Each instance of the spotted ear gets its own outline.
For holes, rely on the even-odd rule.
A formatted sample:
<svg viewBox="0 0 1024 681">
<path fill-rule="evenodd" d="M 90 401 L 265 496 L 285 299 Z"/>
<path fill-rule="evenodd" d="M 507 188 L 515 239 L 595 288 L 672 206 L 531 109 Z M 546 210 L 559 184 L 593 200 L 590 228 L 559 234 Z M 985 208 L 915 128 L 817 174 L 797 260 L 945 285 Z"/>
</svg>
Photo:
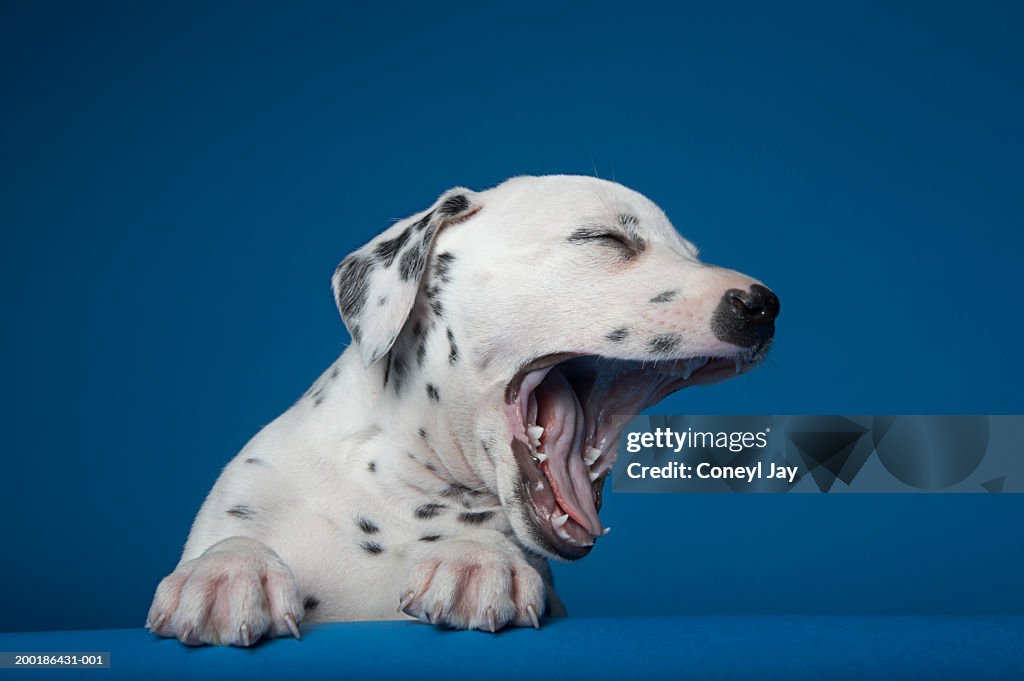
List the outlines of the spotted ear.
<svg viewBox="0 0 1024 681">
<path fill-rule="evenodd" d="M 466 219 L 480 209 L 475 192 L 462 188 L 455 188 L 443 193 L 429 210 L 397 222 L 364 246 L 346 257 L 338 266 L 332 278 L 333 292 L 344 322 L 354 342 L 358 344 L 364 364 L 368 367 L 386 355 L 394 343 L 412 310 L 432 246 L 437 233 L 446 226 Z"/>
</svg>

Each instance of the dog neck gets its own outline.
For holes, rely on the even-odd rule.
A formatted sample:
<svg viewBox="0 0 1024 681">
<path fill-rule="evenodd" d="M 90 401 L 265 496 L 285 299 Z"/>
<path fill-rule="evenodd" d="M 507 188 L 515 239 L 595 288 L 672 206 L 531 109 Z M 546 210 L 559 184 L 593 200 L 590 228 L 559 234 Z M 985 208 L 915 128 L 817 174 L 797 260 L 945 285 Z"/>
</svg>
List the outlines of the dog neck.
<svg viewBox="0 0 1024 681">
<path fill-rule="evenodd" d="M 443 343 L 430 347 L 428 335 L 418 362 L 416 348 L 421 346 L 400 339 L 390 353 L 369 367 L 364 367 L 356 347 L 352 346 L 318 379 L 302 401 L 310 406 L 313 415 L 322 414 L 331 421 L 324 426 L 337 431 L 337 438 L 346 441 L 345 449 L 373 452 L 363 464 L 391 483 L 414 489 L 431 498 L 440 497 L 465 508 L 497 505 L 496 491 L 488 485 L 487 472 L 474 468 L 470 454 L 463 449 L 455 397 L 444 387 L 461 385 L 458 375 L 458 362 L 450 362 L 451 350 L 447 343 L 449 334 L 442 330 Z"/>
</svg>

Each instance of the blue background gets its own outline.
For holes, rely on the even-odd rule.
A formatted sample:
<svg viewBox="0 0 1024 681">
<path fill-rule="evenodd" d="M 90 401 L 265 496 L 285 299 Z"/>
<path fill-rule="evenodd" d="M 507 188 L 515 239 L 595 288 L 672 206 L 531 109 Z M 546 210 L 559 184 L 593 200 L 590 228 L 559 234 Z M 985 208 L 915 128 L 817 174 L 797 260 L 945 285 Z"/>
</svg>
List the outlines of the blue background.
<svg viewBox="0 0 1024 681">
<path fill-rule="evenodd" d="M 190 521 L 220 469 L 256 430 L 290 405 L 348 342 L 327 286 L 336 262 L 395 219 L 423 209 L 448 186 L 488 187 L 513 174 L 567 172 L 614 178 L 648 194 L 703 251 L 705 258 L 763 278 L 783 299 L 777 346 L 768 366 L 731 383 L 683 392 L 660 406 L 660 412 L 751 413 L 1020 413 L 1021 286 L 1024 16 L 1021 4 L 855 3 L 839 6 L 712 3 L 667 9 L 641 3 L 528 3 L 326 6 L 303 3 L 4 3 L 0 9 L 0 124 L 3 325 L 0 630 L 141 626 L 155 583 L 174 566 Z M 615 531 L 590 558 L 558 569 L 560 591 L 573 614 L 756 613 L 1024 613 L 1024 495 L 672 496 L 612 494 L 603 516 Z"/>
</svg>

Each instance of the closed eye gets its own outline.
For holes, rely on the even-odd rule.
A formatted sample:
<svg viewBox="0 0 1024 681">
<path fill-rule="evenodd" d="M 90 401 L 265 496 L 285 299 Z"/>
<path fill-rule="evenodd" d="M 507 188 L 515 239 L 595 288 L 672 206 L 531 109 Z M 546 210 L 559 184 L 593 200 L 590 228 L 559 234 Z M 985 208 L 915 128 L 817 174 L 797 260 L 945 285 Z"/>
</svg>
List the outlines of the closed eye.
<svg viewBox="0 0 1024 681">
<path fill-rule="evenodd" d="M 601 244 L 619 249 L 625 259 L 631 259 L 640 253 L 644 247 L 642 240 L 636 240 L 622 233 L 602 228 L 580 228 L 570 234 L 567 240 L 574 244 Z"/>
<path fill-rule="evenodd" d="M 607 246 L 618 250 L 624 259 L 630 260 L 636 257 L 644 248 L 644 241 L 631 238 L 620 231 L 616 231 L 603 227 L 583 227 L 570 233 L 567 241 L 571 244 L 580 245 L 585 245 L 589 244 Z"/>
</svg>

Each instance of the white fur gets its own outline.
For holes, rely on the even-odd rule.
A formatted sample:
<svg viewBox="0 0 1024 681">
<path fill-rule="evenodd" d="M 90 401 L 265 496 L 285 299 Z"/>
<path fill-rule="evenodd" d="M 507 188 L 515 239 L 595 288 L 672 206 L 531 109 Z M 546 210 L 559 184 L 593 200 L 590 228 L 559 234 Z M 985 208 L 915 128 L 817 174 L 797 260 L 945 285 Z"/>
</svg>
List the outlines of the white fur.
<svg viewBox="0 0 1024 681">
<path fill-rule="evenodd" d="M 442 195 L 428 214 L 436 215 L 444 200 L 460 194 L 471 203 L 456 215 L 436 218 L 426 271 L 406 282 L 395 269 L 376 267 L 369 276 L 363 310 L 344 319 L 362 342 L 349 347 L 301 400 L 257 434 L 226 467 L 198 513 L 177 569 L 158 586 L 147 624 L 156 634 L 179 637 L 183 642 L 246 645 L 265 635 L 289 635 L 289 621 L 398 619 L 410 616 L 462 628 L 496 629 L 508 624 L 529 627 L 535 614 L 560 612 L 542 547 L 533 544 L 513 495 L 517 471 L 502 410 L 505 385 L 527 360 L 565 350 L 643 360 L 651 355 L 643 339 L 669 330 L 683 337 L 680 355 L 707 355 L 737 351 L 711 334 L 710 316 L 726 288 L 747 288 L 754 279 L 698 261 L 696 249 L 677 233 L 661 210 L 645 197 L 620 185 L 589 177 L 519 177 L 482 193 L 456 189 Z M 603 244 L 568 244 L 567 235 L 581 226 L 605 224 L 623 214 L 633 215 L 648 248 L 628 264 Z M 400 395 L 383 383 L 389 352 L 415 355 L 409 336 L 414 319 L 429 327 L 423 368 L 408 368 Z M 391 227 L 357 253 L 368 258 L 383 239 L 393 238 L 428 213 L 421 213 Z M 448 283 L 438 280 L 434 268 L 439 253 L 454 254 Z M 443 317 L 433 313 L 425 292 L 432 283 L 442 286 Z M 637 333 L 614 347 L 605 336 L 628 323 Z M 671 305 L 648 305 L 649 299 L 668 289 L 682 291 Z M 433 502 L 449 506 L 435 517 L 419 518 L 415 510 Z M 459 513 L 492 513 L 478 526 L 457 520 Z M 454 483 L 468 491 L 459 500 L 439 495 Z M 304 613 L 301 601 L 312 594 L 320 605 Z M 378 531 L 369 534 L 358 526 L 359 518 L 371 521 Z M 458 361 L 452 361 L 448 328 L 457 342 Z M 436 403 L 424 391 L 427 382 L 441 393 Z M 334 279 L 341 293 L 346 284 L 344 267 Z M 362 545 L 373 541 L 383 550 L 375 555 Z M 432 533 L 444 537 L 432 543 L 421 538 Z"/>
</svg>

